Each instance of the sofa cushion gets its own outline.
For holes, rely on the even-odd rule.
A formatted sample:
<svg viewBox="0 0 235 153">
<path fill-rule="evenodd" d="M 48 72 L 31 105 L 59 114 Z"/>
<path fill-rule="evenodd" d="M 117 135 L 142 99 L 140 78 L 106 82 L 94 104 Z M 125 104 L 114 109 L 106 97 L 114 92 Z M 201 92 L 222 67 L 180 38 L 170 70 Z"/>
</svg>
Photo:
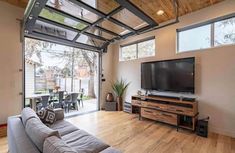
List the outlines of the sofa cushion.
<svg viewBox="0 0 235 153">
<path fill-rule="evenodd" d="M 43 149 L 43 144 L 46 138 L 50 137 L 51 136 L 56 136 L 60 138 L 59 132 L 55 130 L 53 130 L 48 127 L 40 121 L 41 120 L 37 118 L 33 118 L 29 120 L 28 120 L 26 124 L 25 130 L 27 134 L 33 142 L 42 153 Z"/>
<path fill-rule="evenodd" d="M 67 143 L 55 136 L 52 136 L 47 138 L 46 139 L 44 142 L 43 149 L 43 153 L 76 153 L 78 152 L 66 144 Z"/>
<path fill-rule="evenodd" d="M 45 125 L 49 126 L 53 124 L 55 122 L 56 118 L 54 110 L 48 107 L 46 108 L 44 108 L 38 111 L 37 114 L 38 116 Z"/>
<path fill-rule="evenodd" d="M 28 107 L 27 107 L 23 109 L 21 113 L 21 116 L 24 127 L 25 126 L 27 121 L 32 118 L 36 118 L 39 119 L 39 118 L 33 109 L 32 109 Z"/>
<path fill-rule="evenodd" d="M 51 129 L 59 131 L 60 135 L 63 136 L 69 133 L 71 133 L 77 130 L 79 130 L 79 129 L 70 123 L 64 120 L 58 120 L 60 121 L 56 121 L 53 125 L 50 126 Z"/>
<path fill-rule="evenodd" d="M 63 140 L 70 146 L 74 148 L 77 152 L 82 153 L 98 153 L 103 150 L 109 147 L 109 146 L 100 140 L 93 136 L 82 130 L 78 130 L 76 131 L 75 131 L 66 135 L 62 136 L 62 140 Z"/>
</svg>

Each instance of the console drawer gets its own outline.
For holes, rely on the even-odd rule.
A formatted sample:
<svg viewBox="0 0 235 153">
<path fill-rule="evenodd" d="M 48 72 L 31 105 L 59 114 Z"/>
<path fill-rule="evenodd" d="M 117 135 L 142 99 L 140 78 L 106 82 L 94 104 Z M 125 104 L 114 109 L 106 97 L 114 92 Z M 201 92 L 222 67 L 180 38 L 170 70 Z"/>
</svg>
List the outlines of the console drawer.
<svg viewBox="0 0 235 153">
<path fill-rule="evenodd" d="M 132 105 L 141 107 L 141 101 L 137 100 L 132 100 Z"/>
<path fill-rule="evenodd" d="M 193 114 L 193 109 L 191 108 L 176 106 L 168 105 L 166 109 L 167 111 L 179 114 L 190 115 L 191 117 L 194 113 Z"/>
<path fill-rule="evenodd" d="M 142 107 L 153 108 L 153 109 L 166 110 L 167 106 L 167 105 L 157 103 L 147 102 L 142 102 Z"/>
<path fill-rule="evenodd" d="M 159 121 L 171 124 L 173 125 L 177 125 L 177 115 L 175 114 L 168 113 L 156 110 L 154 110 L 146 108 L 141 108 L 141 116 L 146 118 Z"/>
<path fill-rule="evenodd" d="M 156 114 L 154 110 L 143 108 L 141 108 L 141 116 L 149 119 L 156 120 L 160 119 L 159 115 Z"/>
</svg>

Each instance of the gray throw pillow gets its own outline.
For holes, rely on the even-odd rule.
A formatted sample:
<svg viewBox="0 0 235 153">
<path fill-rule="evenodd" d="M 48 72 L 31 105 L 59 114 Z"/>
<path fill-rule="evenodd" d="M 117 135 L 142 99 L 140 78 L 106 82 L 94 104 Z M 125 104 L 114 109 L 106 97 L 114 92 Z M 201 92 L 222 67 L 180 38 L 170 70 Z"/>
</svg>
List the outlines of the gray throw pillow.
<svg viewBox="0 0 235 153">
<path fill-rule="evenodd" d="M 49 126 L 53 124 L 56 120 L 56 118 L 55 111 L 52 109 L 48 107 L 46 108 L 44 108 L 38 111 L 37 114 L 40 119 L 45 125 Z"/>
</svg>

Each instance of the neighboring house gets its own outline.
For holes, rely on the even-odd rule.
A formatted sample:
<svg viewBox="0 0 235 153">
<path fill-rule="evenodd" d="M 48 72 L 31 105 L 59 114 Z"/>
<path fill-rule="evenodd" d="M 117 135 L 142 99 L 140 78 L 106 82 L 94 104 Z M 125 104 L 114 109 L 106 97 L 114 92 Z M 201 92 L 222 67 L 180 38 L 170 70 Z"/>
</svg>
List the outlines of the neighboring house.
<svg viewBox="0 0 235 153">
<path fill-rule="evenodd" d="M 36 66 L 39 65 L 40 65 L 40 64 L 34 61 L 29 59 L 25 59 L 25 95 L 30 95 L 34 94 L 35 90 L 35 76 Z"/>
</svg>

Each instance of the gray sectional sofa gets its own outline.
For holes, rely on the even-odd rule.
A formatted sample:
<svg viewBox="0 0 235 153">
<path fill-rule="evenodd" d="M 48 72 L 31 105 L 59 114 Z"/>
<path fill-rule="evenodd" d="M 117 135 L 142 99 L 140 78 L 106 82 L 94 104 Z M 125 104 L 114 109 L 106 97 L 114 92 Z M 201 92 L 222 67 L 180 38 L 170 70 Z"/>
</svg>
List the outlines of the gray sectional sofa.
<svg viewBox="0 0 235 153">
<path fill-rule="evenodd" d="M 80 129 L 79 129 L 70 123 L 64 120 L 64 113 L 62 109 L 55 110 L 56 116 L 56 122 L 48 128 L 45 124 L 43 124 L 34 111 L 30 108 L 24 108 L 20 116 L 13 116 L 8 118 L 8 144 L 10 153 L 119 153 L 121 152 L 111 147 L 95 137 Z"/>
</svg>

